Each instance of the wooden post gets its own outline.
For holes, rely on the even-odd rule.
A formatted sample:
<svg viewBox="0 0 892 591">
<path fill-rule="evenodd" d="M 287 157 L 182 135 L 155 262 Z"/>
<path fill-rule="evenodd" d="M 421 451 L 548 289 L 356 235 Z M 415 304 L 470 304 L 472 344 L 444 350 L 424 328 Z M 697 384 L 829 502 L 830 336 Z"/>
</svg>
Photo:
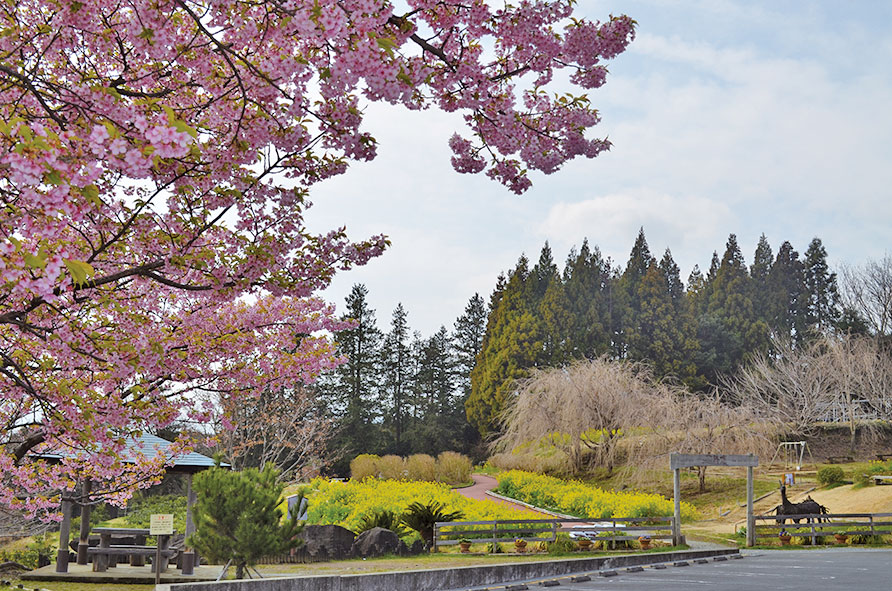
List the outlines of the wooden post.
<svg viewBox="0 0 892 591">
<path fill-rule="evenodd" d="M 681 493 L 680 488 L 680 469 L 676 467 L 673 471 L 673 486 L 674 508 L 674 516 L 672 526 L 672 532 L 673 546 L 679 546 L 681 543 L 681 530 L 680 526 L 681 518 L 681 512 L 680 497 Z"/>
<path fill-rule="evenodd" d="M 70 530 L 72 507 L 72 501 L 66 497 L 62 497 L 62 508 L 63 518 L 60 526 L 59 543 L 59 547 L 57 552 L 56 569 L 57 573 L 68 573 L 69 555 Z"/>
<path fill-rule="evenodd" d="M 77 555 L 77 565 L 86 565 L 88 561 L 87 551 L 89 544 L 90 523 L 91 505 L 89 501 L 89 496 L 91 492 L 91 479 L 86 479 L 83 484 L 82 496 L 84 501 L 81 505 L 81 517 Z"/>
<path fill-rule="evenodd" d="M 186 515 L 185 538 L 187 542 L 189 537 L 195 530 L 192 508 L 196 500 L 196 494 L 192 486 L 192 474 L 187 474 L 187 510 Z M 197 561 L 197 555 L 192 547 L 187 544 L 182 555 L 181 572 L 184 575 L 194 575 L 194 567 Z"/>
<path fill-rule="evenodd" d="M 491 553 L 496 553 L 497 549 L 497 521 L 493 521 L 493 537 Z"/>
<path fill-rule="evenodd" d="M 156 552 L 152 567 L 154 571 L 155 575 L 155 583 L 156 587 L 160 584 L 161 576 L 161 557 L 162 539 L 167 536 L 162 536 L 158 535 L 160 536 L 156 536 Z"/>
<path fill-rule="evenodd" d="M 747 466 L 747 521 L 746 544 L 747 547 L 752 547 L 755 543 L 755 530 L 754 507 L 754 491 L 753 466 Z"/>
</svg>

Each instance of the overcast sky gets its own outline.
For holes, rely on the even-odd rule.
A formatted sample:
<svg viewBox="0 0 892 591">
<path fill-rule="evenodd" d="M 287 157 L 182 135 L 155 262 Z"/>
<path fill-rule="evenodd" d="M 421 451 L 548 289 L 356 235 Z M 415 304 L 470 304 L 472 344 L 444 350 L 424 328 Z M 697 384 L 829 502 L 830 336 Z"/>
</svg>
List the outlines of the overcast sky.
<svg viewBox="0 0 892 591">
<path fill-rule="evenodd" d="M 449 330 L 475 291 L 487 299 L 500 272 L 511 269 L 522 252 L 535 261 L 546 239 L 561 266 L 570 248 L 586 238 L 621 265 L 626 262 L 639 226 L 644 228 L 652 253 L 659 257 L 669 246 L 685 280 L 695 264 L 706 270 L 714 249 L 721 254 L 729 233 L 735 233 L 749 265 L 759 236 L 765 233 L 774 251 L 787 239 L 802 254 L 813 237 L 821 237 L 835 268 L 844 263 L 858 265 L 892 250 L 892 2 L 857 0 L 829 2 L 781 1 L 578 1 L 578 14 L 594 20 L 625 13 L 638 21 L 638 35 L 628 51 L 611 62 L 607 85 L 588 94 L 603 119 L 590 135 L 610 138 L 614 148 L 593 160 L 575 160 L 553 176 L 534 175 L 532 189 L 518 197 L 482 175 L 459 175 L 451 169 L 447 139 L 462 123 L 459 118 L 431 110 L 419 114 L 375 104 L 367 107 L 366 127 L 379 141 L 379 157 L 313 189 L 307 222 L 317 232 L 344 224 L 355 239 L 383 232 L 394 242 L 389 251 L 366 266 L 340 275 L 323 296 L 343 310 L 343 300 L 355 283 L 365 283 L 381 329 L 387 330 L 393 308 L 401 301 L 409 314 L 409 326 L 427 337 L 444 324 Z"/>
</svg>

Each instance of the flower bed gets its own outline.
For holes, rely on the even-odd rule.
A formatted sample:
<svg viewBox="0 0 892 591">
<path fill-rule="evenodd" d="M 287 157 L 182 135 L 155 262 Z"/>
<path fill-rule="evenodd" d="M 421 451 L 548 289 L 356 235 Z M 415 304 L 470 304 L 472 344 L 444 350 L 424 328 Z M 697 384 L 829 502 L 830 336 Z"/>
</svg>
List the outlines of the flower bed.
<svg viewBox="0 0 892 591">
<path fill-rule="evenodd" d="M 567 481 L 548 476 L 515 470 L 497 474 L 499 485 L 496 491 L 502 495 L 540 507 L 584 518 L 639 517 L 665 516 L 674 514 L 674 507 L 671 500 L 657 494 L 638 492 L 618 492 L 608 491 L 577 481 Z M 682 520 L 693 519 L 697 514 L 696 509 L 688 503 L 681 502 Z"/>
<path fill-rule="evenodd" d="M 305 492 L 309 498 L 308 524 L 336 524 L 355 531 L 364 516 L 386 510 L 401 515 L 411 502 L 426 504 L 430 502 L 444 503 L 446 511 L 461 511 L 464 516 L 462 520 L 469 521 L 507 519 L 541 519 L 541 515 L 526 511 L 517 511 L 493 501 L 477 501 L 465 498 L 441 483 L 367 479 L 362 482 L 338 482 L 315 478 Z"/>
</svg>

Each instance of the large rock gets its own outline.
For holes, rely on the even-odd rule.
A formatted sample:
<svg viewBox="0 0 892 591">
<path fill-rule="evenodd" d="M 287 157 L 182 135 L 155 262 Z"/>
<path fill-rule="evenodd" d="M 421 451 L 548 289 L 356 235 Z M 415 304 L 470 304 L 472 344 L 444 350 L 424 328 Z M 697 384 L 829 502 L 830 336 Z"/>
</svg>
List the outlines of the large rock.
<svg viewBox="0 0 892 591">
<path fill-rule="evenodd" d="M 406 546 L 393 531 L 379 527 L 375 527 L 360 534 L 353 543 L 352 551 L 355 556 L 360 556 L 365 558 L 372 557 L 378 557 L 389 554 L 396 555 L 405 555 L 409 552 Z"/>
<path fill-rule="evenodd" d="M 305 562 L 314 562 L 352 558 L 352 548 L 355 536 L 353 532 L 337 525 L 306 525 L 300 535 L 304 543 L 295 553 L 299 560 Z"/>
</svg>

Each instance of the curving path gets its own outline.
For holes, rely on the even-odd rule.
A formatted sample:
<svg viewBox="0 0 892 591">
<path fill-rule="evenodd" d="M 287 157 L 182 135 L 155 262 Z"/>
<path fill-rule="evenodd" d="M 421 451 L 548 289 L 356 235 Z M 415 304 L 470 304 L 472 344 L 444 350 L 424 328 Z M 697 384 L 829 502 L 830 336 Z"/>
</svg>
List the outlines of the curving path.
<svg viewBox="0 0 892 591">
<path fill-rule="evenodd" d="M 492 477 L 487 475 L 476 473 L 470 474 L 474 482 L 472 486 L 462 488 L 454 489 L 458 493 L 470 499 L 477 500 L 487 500 L 508 506 L 516 510 L 537 513 L 541 515 L 545 518 L 554 518 L 554 516 L 531 507 L 492 496 L 487 495 L 486 493 L 495 489 L 498 485 L 498 481 Z"/>
</svg>

